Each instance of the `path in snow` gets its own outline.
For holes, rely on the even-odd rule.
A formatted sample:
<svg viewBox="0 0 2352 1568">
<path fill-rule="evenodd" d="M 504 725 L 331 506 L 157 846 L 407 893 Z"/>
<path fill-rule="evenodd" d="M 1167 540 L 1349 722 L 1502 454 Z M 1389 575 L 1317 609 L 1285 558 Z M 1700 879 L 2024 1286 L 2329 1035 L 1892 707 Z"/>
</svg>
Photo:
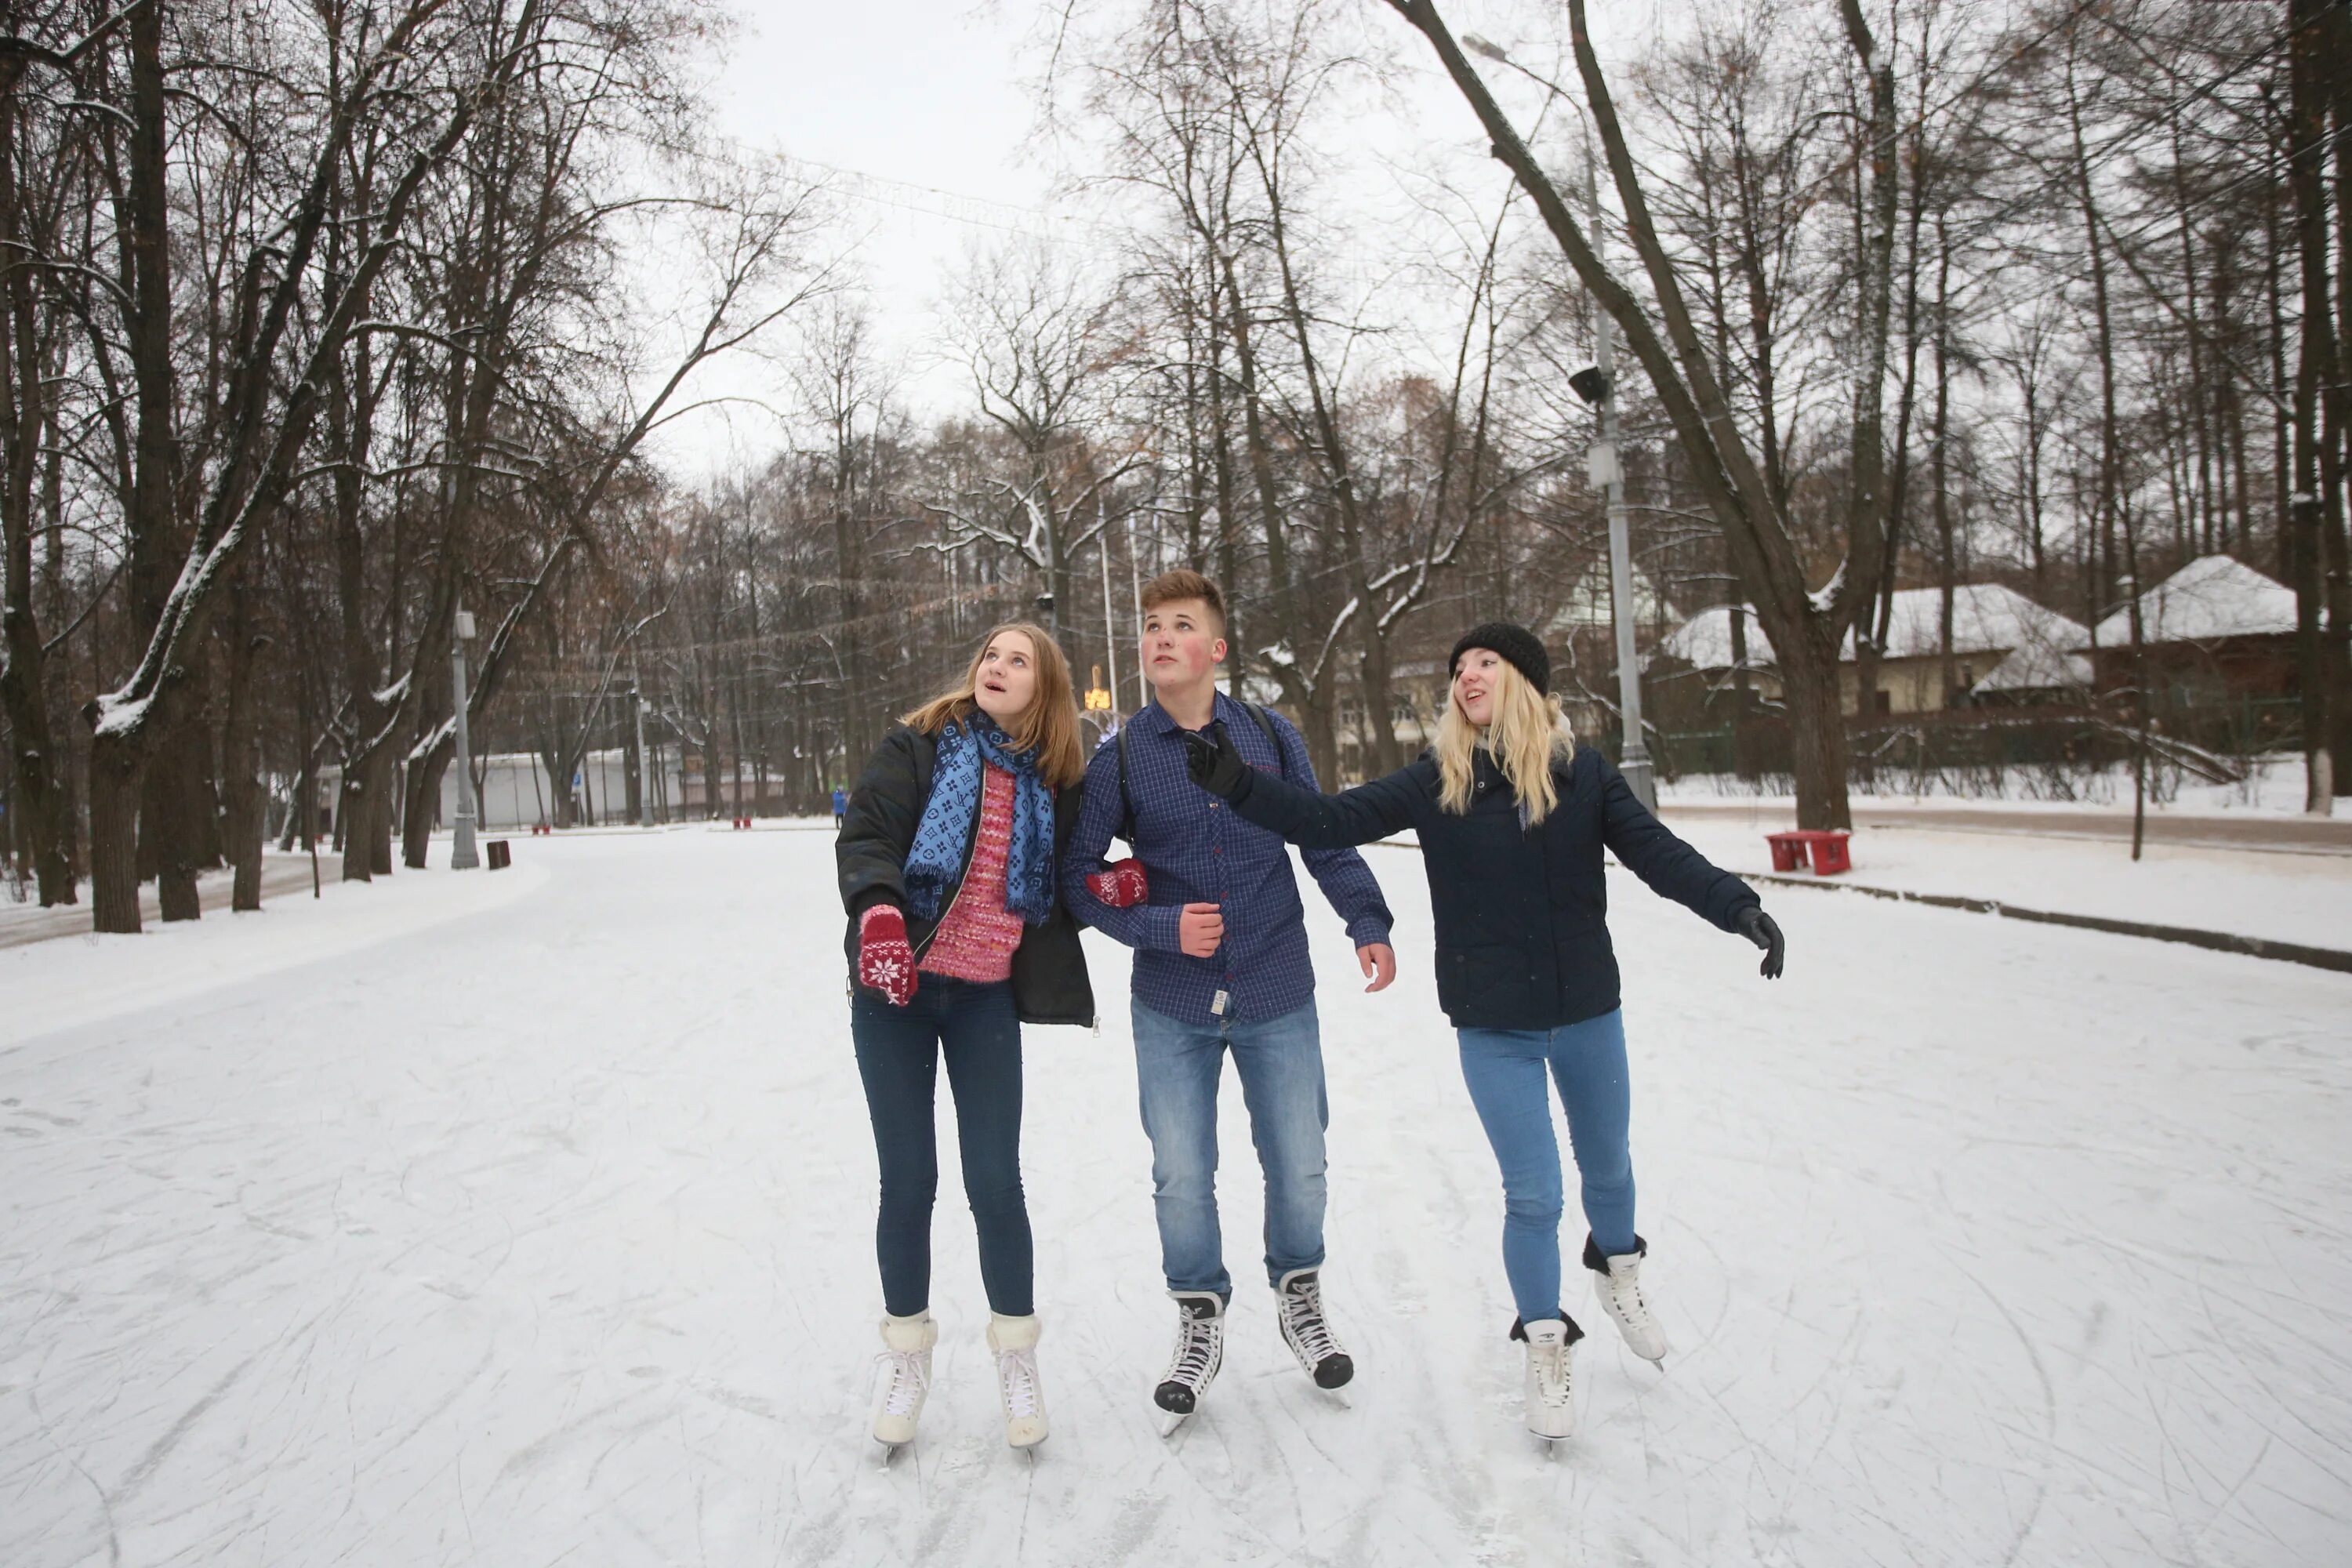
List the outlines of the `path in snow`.
<svg viewBox="0 0 2352 1568">
<path fill-rule="evenodd" d="M 2073 804 L 1858 798 L 1852 800 L 1850 813 L 1856 829 L 1927 830 L 2011 838 L 2076 840 L 2129 844 L 2134 826 L 2127 801 L 2123 809 Z M 2145 816 L 2143 839 L 2147 846 L 2225 852 L 2238 857 L 2279 855 L 2333 858 L 2352 857 L 2352 817 L 2321 817 L 2281 813 L 2152 811 Z M 1738 822 L 1759 833 L 1789 830 L 1794 825 L 1793 800 L 1787 797 L 1717 798 L 1670 792 L 1661 809 L 1672 826 L 1688 821 Z"/>
<path fill-rule="evenodd" d="M 29 901 L 14 904 L 0 902 L 0 949 L 62 937 L 92 934 L 91 888 L 86 878 L 77 885 L 78 903 L 44 908 Z M 308 854 L 269 852 L 265 858 L 261 889 L 265 902 L 313 893 L 314 868 Z M 200 874 L 197 886 L 200 907 L 206 913 L 228 910 L 234 896 L 234 872 L 226 868 Z M 160 899 L 154 883 L 140 884 L 142 920 L 149 926 L 161 923 Z M 320 886 L 341 880 L 341 856 L 327 852 L 320 854 L 315 874 Z"/>
<path fill-rule="evenodd" d="M 1637 1084 L 1635 1142 L 1654 1294 L 1677 1345 L 1663 1374 L 1624 1354 L 1571 1267 L 1570 1308 L 1587 1321 L 1580 1437 L 1549 1463 L 1518 1430 L 1496 1180 L 1431 994 L 1426 896 L 1413 851 L 1372 851 L 1399 915 L 1405 976 L 1387 995 L 1360 995 L 1337 922 L 1314 906 L 1333 1106 L 1330 1298 L 1361 1367 L 1352 1411 L 1328 1405 L 1290 1365 L 1252 1264 L 1259 1203 L 1237 1094 L 1228 1093 L 1226 1226 L 1239 1290 L 1226 1368 L 1201 1418 L 1163 1445 L 1147 1401 L 1169 1337 L 1124 1025 L 1122 954 L 1095 948 L 1105 1029 L 1032 1032 L 1027 1149 L 1055 1437 L 1034 1467 L 1000 1445 L 968 1219 L 952 1173 L 942 1183 L 936 1306 L 946 1330 L 919 1448 L 877 1474 L 861 1439 L 878 1299 L 869 1255 L 873 1159 L 845 1032 L 829 839 L 816 833 L 519 842 L 533 886 L 507 905 L 425 927 L 399 916 L 376 945 L 242 979 L 317 910 L 215 923 L 209 990 L 184 975 L 158 1004 L 42 995 L 97 972 L 12 971 L 23 1013 L 80 1020 L 31 1038 L 0 1023 L 0 1563 L 11 1564 L 997 1563 L 2336 1563 L 2352 1552 L 2351 976 L 1876 901 L 1775 897 L 1790 936 L 1790 978 L 1763 985 L 1751 952 L 1614 874 Z M 127 976 L 173 946 L 85 952 Z M 439 875 L 394 879 L 393 893 L 457 895 Z"/>
<path fill-rule="evenodd" d="M 1946 830 L 1882 821 L 1859 827 L 1850 840 L 1853 871 L 1816 880 L 1995 900 L 2032 909 L 2219 931 L 2324 948 L 2352 949 L 2352 854 L 2248 853 L 2228 848 L 2150 843 L 2135 864 L 2127 839 L 2073 838 Z M 1685 814 L 1675 808 L 1668 824 L 1718 864 L 1744 875 L 1773 868 L 1765 836 L 1781 825 L 1748 822 L 1727 815 Z M 1813 900 L 1811 890 L 1778 895 Z"/>
</svg>

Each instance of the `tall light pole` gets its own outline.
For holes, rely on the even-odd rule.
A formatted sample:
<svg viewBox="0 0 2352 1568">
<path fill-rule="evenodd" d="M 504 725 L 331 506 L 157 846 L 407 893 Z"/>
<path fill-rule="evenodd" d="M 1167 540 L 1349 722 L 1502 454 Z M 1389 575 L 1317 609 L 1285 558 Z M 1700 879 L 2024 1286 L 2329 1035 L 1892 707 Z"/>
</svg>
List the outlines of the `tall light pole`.
<svg viewBox="0 0 2352 1568">
<path fill-rule="evenodd" d="M 644 729 L 644 706 L 639 668 L 636 658 L 633 652 L 630 695 L 633 715 L 637 780 L 636 798 L 633 824 L 641 827 L 652 825 L 651 779 L 647 772 Z"/>
<path fill-rule="evenodd" d="M 1131 603 L 1129 622 L 1129 635 L 1139 635 L 1140 599 L 1139 556 L 1137 550 L 1134 515 L 1131 510 L 1125 521 L 1130 563 Z M 1137 706 L 1138 711 L 1150 701 L 1150 691 L 1139 646 L 1137 676 L 1138 679 Z"/>
<path fill-rule="evenodd" d="M 1104 604 L 1107 657 L 1108 667 L 1108 683 L 1111 703 L 1108 723 L 1114 731 L 1118 727 L 1119 700 L 1116 633 L 1111 592 L 1110 560 L 1113 540 L 1105 517 L 1097 532 L 1099 543 L 1101 584 Z"/>
<path fill-rule="evenodd" d="M 476 635 L 472 614 L 461 608 L 455 614 L 451 654 L 454 712 L 455 765 L 458 783 L 450 866 L 452 869 L 476 868 L 479 864 L 476 843 L 476 816 L 470 766 L 467 674 L 465 644 Z"/>
<path fill-rule="evenodd" d="M 1643 723 L 1630 552 L 1630 532 L 1618 439 L 1613 318 L 1596 302 L 1596 363 L 1570 378 L 1571 388 L 1596 410 L 1599 429 L 1588 460 L 1589 480 L 1604 493 L 1614 639 L 1623 737 L 1619 768 L 1629 786 L 1646 807 L 1655 810 L 1654 781 Z M 1598 195 L 1595 161 L 1589 113 L 1585 120 L 1584 195 L 1593 251 L 1605 268 L 1605 236 Z M 1475 35 L 1465 35 L 1461 42 L 1470 51 L 1520 72 L 1584 114 L 1584 106 L 1550 81 L 1514 61 L 1500 47 Z"/>
</svg>

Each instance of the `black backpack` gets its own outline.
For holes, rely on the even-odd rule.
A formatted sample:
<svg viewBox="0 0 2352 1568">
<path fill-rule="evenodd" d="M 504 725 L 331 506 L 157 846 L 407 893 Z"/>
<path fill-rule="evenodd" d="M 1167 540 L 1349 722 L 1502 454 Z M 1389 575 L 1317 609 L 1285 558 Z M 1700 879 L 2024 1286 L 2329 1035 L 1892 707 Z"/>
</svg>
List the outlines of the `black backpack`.
<svg viewBox="0 0 2352 1568">
<path fill-rule="evenodd" d="M 1122 805 L 1122 818 L 1117 836 L 1134 847 L 1134 811 L 1128 778 L 1128 726 L 1122 725 L 1117 736 L 1118 784 Z M 1269 712 L 1261 705 L 1237 699 L 1232 699 L 1248 713 L 1276 751 L 1279 777 L 1287 780 L 1286 756 Z"/>
</svg>

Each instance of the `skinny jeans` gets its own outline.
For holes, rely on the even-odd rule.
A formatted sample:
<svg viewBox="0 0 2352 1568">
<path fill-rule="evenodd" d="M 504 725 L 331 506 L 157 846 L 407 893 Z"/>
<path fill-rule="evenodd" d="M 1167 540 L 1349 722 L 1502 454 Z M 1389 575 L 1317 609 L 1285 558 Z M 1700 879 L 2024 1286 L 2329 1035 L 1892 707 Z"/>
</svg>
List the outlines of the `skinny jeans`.
<svg viewBox="0 0 2352 1568">
<path fill-rule="evenodd" d="M 1527 1031 L 1472 1028 L 1457 1029 L 1464 1078 L 1500 1169 L 1505 1202 L 1502 1253 L 1518 1317 L 1528 1322 L 1561 1316 L 1559 1228 L 1564 1211 L 1563 1178 L 1547 1080 L 1555 1085 L 1566 1111 L 1584 1212 L 1593 1242 L 1604 1257 L 1635 1251 L 1635 1189 L 1629 1148 L 1630 1088 L 1622 1010 L 1553 1029 Z"/>
<path fill-rule="evenodd" d="M 1023 1090 L 1021 1033 L 1010 982 L 976 984 L 926 973 L 908 1006 L 898 1007 L 861 986 L 852 994 L 852 1032 L 881 1171 L 876 1243 L 887 1310 L 893 1316 L 914 1316 L 928 1310 L 931 1267 L 930 1226 L 939 1181 L 935 1110 L 936 1067 L 943 1058 L 955 1103 L 962 1179 L 976 1228 L 982 1284 L 992 1312 L 1024 1317 L 1033 1312 L 1034 1245 L 1020 1173 L 1019 1148 Z"/>
</svg>

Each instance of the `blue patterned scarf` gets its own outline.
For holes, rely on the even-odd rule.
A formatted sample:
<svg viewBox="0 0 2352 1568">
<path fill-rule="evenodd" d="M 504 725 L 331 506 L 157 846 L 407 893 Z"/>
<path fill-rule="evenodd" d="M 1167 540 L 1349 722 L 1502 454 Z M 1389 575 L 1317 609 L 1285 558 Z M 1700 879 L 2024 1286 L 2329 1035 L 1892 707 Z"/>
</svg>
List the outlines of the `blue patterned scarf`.
<svg viewBox="0 0 2352 1568">
<path fill-rule="evenodd" d="M 1015 789 L 1006 872 L 1005 909 L 1034 926 L 1050 918 L 1053 892 L 1054 807 L 1052 795 L 1036 773 L 1036 749 L 1014 751 L 1009 737 L 985 714 L 976 710 L 967 719 L 948 721 L 938 737 L 933 784 L 903 870 L 908 904 L 922 919 L 938 920 L 952 896 L 971 852 L 971 836 L 983 793 L 985 763 L 992 763 L 1014 776 Z"/>
</svg>

